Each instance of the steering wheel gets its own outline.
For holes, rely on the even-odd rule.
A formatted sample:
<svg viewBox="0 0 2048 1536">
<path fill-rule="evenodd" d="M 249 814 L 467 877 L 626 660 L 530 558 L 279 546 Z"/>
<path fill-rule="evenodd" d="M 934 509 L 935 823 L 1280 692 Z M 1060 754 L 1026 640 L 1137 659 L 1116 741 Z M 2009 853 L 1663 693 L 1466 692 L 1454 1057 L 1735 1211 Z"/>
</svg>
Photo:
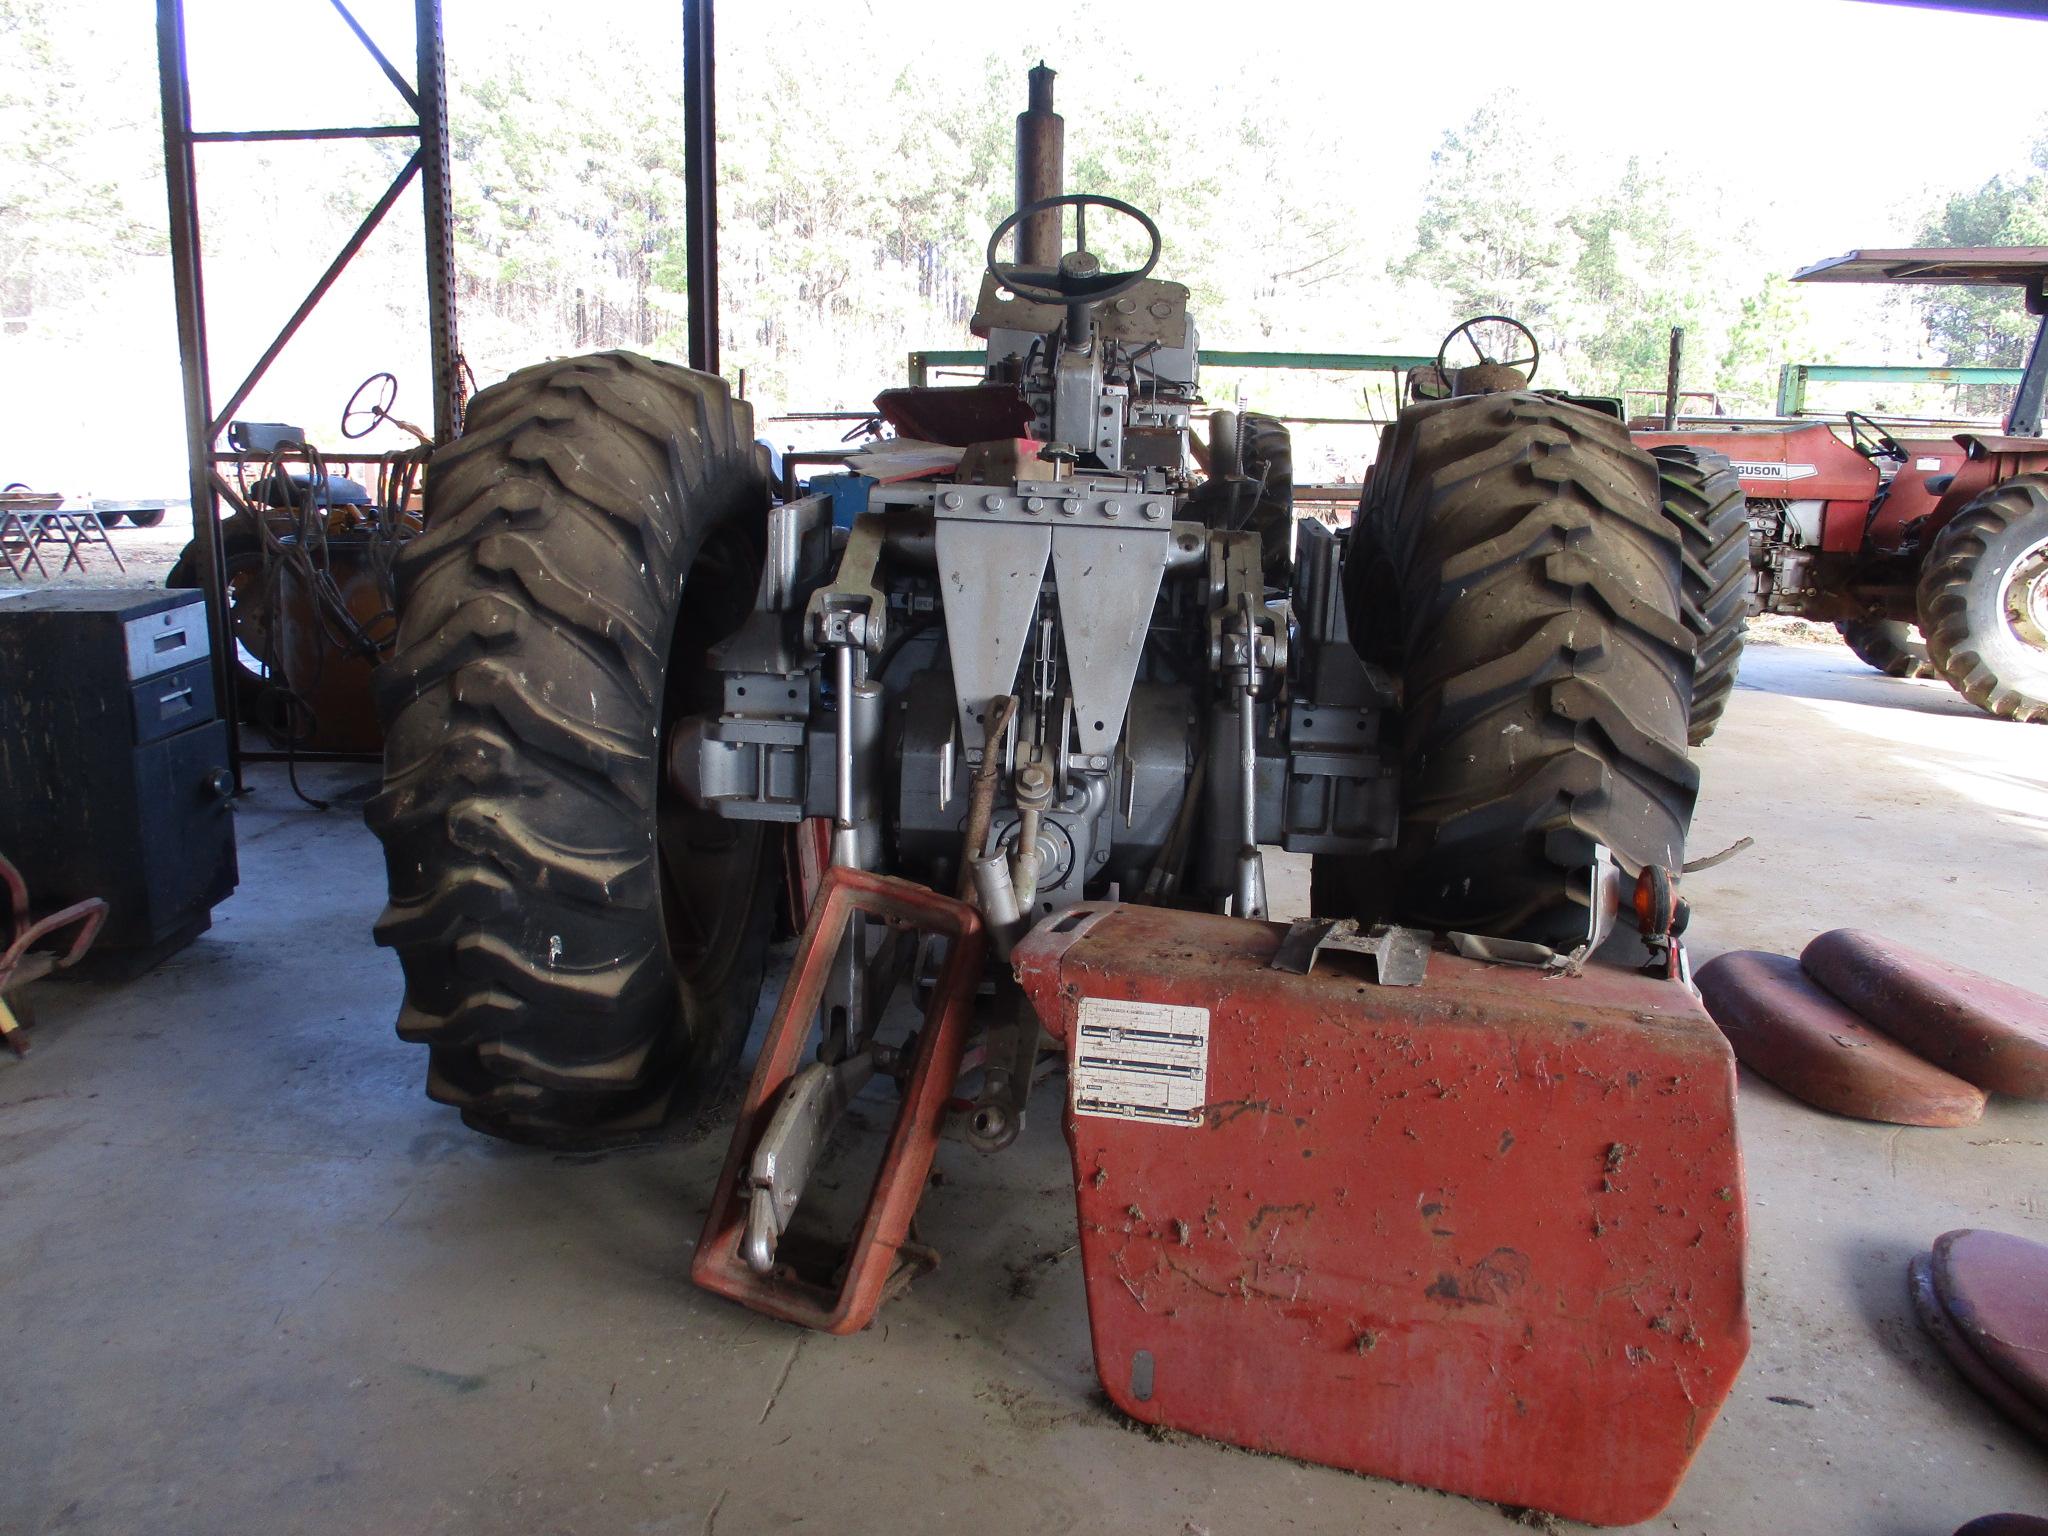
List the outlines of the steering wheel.
<svg viewBox="0 0 2048 1536">
<path fill-rule="evenodd" d="M 1845 411 L 1844 421 L 1850 431 L 1852 448 L 1867 459 L 1882 457 L 1895 458 L 1903 463 L 1908 457 L 1906 450 L 1871 418 L 1857 411 Z"/>
<path fill-rule="evenodd" d="M 1101 302 L 1133 288 L 1150 274 L 1161 256 L 1162 240 L 1156 223 L 1138 208 L 1114 198 L 1093 194 L 1066 194 L 1036 201 L 1017 210 L 998 226 L 987 245 L 987 269 L 1000 285 L 1023 299 L 1041 303 L 1066 305 Z M 1067 205 L 1076 208 L 1076 249 L 1063 255 L 1054 269 L 1036 268 L 999 261 L 997 253 L 1003 238 L 1029 217 Z M 1149 252 L 1141 267 L 1118 272 L 1104 270 L 1099 260 L 1086 249 L 1085 210 L 1093 205 L 1137 221 L 1149 239 Z"/>
<path fill-rule="evenodd" d="M 1436 356 L 1436 366 L 1447 378 L 1451 368 L 1447 357 L 1452 346 L 1462 335 L 1480 363 L 1521 369 L 1526 380 L 1533 380 L 1540 357 L 1540 351 L 1534 335 L 1525 325 L 1509 316 L 1490 314 L 1470 319 L 1455 327 L 1445 338 Z M 1493 354 L 1496 349 L 1506 355 L 1497 357 Z"/>
<path fill-rule="evenodd" d="M 340 431 L 348 440 L 361 440 L 388 418 L 397 394 L 397 381 L 391 372 L 378 372 L 365 379 L 351 395 L 343 413 Z M 366 403 L 364 396 L 375 389 L 375 399 Z"/>
</svg>

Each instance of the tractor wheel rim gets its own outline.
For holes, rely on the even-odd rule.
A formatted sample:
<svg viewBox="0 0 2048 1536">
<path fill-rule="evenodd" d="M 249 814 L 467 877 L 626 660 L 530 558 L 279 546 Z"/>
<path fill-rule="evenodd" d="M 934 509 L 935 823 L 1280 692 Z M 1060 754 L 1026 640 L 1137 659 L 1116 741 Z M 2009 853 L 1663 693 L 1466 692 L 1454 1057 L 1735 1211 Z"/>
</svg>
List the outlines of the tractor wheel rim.
<svg viewBox="0 0 2048 1536">
<path fill-rule="evenodd" d="M 718 817 L 690 804 L 671 781 L 667 769 L 670 735 L 687 713 L 716 703 L 696 692 L 704 680 L 696 672 L 704 643 L 723 639 L 743 621 L 758 580 L 758 561 L 740 540 L 714 535 L 699 551 L 682 599 L 682 613 L 709 619 L 708 629 L 673 648 L 665 688 L 655 761 L 656 853 L 660 906 L 670 956 L 680 987 L 704 996 L 716 991 L 733 968 L 744 961 L 742 940 L 751 916 L 750 877 L 761 854 L 761 824 Z"/>
<path fill-rule="evenodd" d="M 2037 650 L 2048 650 L 2048 539 L 2044 539 L 2022 553 L 2009 570 L 2001 594 L 2000 607 L 2009 629 L 2022 644 Z"/>
</svg>

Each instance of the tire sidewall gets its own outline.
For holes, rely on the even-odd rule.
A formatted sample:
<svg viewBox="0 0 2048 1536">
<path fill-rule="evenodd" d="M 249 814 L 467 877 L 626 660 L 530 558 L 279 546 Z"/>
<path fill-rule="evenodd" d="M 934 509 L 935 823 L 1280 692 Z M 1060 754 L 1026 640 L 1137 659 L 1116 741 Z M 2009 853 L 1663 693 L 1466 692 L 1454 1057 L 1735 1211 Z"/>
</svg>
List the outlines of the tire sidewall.
<svg viewBox="0 0 2048 1536">
<path fill-rule="evenodd" d="M 2028 509 L 1997 533 L 1986 536 L 1983 553 L 1974 560 L 1961 590 L 1969 646 L 1996 677 L 2000 689 L 2020 693 L 2035 710 L 2048 709 L 2048 652 L 2028 646 L 2011 630 L 2005 604 L 2007 578 L 2022 559 L 2048 542 L 2048 494 L 2035 493 Z"/>
</svg>

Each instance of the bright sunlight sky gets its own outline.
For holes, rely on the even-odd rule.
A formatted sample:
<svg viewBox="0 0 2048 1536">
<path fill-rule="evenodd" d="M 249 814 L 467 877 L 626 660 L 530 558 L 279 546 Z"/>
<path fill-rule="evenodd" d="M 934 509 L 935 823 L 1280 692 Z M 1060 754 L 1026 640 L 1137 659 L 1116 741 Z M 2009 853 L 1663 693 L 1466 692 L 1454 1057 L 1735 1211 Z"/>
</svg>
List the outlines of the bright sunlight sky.
<svg viewBox="0 0 2048 1536">
<path fill-rule="evenodd" d="M 720 24 L 772 32 L 827 29 L 842 63 L 820 93 L 856 92 L 863 72 L 968 69 L 1015 34 L 1007 17 L 1039 18 L 1032 36 L 1054 68 L 1085 82 L 1084 59 L 1128 59 L 1169 114 L 1173 81 L 1242 78 L 1252 90 L 1278 79 L 1325 102 L 1330 139 L 1358 156 L 1401 167 L 1418 186 L 1439 136 L 1503 84 L 1518 83 L 1573 140 L 1729 174 L 1738 165 L 1777 240 L 1811 260 L 1856 246 L 1904 242 L 1930 194 L 2022 162 L 2048 107 L 2032 80 L 2048 23 L 1842 0 L 1728 0 L 1716 5 L 1570 0 L 1473 0 L 1427 5 L 1290 0 L 1113 7 L 1129 26 L 1105 38 L 1092 27 L 1062 31 L 1059 6 L 942 9 L 924 0 L 726 0 Z M 268 127 L 378 120 L 394 98 L 372 64 L 350 48 L 337 16 L 316 0 L 187 0 L 199 126 L 251 126 L 250 82 L 299 75 L 287 61 L 321 57 L 320 88 L 259 106 Z M 445 0 L 447 49 L 457 59 L 499 30 L 582 37 L 599 28 L 638 49 L 680 52 L 680 0 Z M 355 13 L 409 73 L 410 0 L 355 0 Z M 1961 60 L 1991 61 L 1994 70 L 1979 89 L 1957 90 Z M 745 90 L 745 77 L 724 74 L 721 94 Z M 1062 94 L 1071 119 L 1082 101 Z M 2002 85 L 1996 61 L 2012 61 Z"/>
</svg>

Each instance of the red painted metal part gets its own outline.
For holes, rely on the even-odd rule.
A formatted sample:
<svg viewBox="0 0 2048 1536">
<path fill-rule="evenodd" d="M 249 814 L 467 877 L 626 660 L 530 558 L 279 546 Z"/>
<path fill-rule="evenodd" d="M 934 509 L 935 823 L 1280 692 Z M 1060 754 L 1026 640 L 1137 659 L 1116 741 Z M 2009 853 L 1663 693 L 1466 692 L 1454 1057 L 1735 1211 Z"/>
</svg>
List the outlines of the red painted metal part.
<svg viewBox="0 0 2048 1536">
<path fill-rule="evenodd" d="M 1796 426 L 1710 430 L 1632 431 L 1632 440 L 1644 449 L 1678 443 L 1725 455 L 1736 465 L 1744 494 L 1752 500 L 1823 501 L 1821 550 L 1830 553 L 1857 554 L 1861 549 L 1870 500 L 1877 494 L 1881 478 L 1873 465 L 1822 422 Z"/>
<path fill-rule="evenodd" d="M 26 882 L 11 861 L 0 855 L 0 888 L 4 888 L 7 901 L 5 947 L 0 953 L 0 1038 L 19 1056 L 26 1056 L 29 1047 L 25 1031 L 3 999 L 8 990 L 76 964 L 90 948 L 107 914 L 109 905 L 102 898 L 87 898 L 50 914 L 32 914 Z"/>
<path fill-rule="evenodd" d="M 1876 1029 L 1810 979 L 1793 958 L 1751 950 L 1722 954 L 1700 968 L 1695 978 L 1708 1011 L 1747 1067 L 1805 1103 L 1841 1115 L 1896 1124 L 1937 1127 L 1973 1124 L 1982 1118 L 1986 1097 L 1980 1089 L 1928 1062 Z"/>
<path fill-rule="evenodd" d="M 974 908 L 913 882 L 836 866 L 824 876 L 740 1111 L 739 1121 L 691 1267 L 694 1283 L 774 1317 L 831 1333 L 854 1333 L 871 1322 L 882 1302 L 927 1179 L 948 1097 L 958 1075 L 984 948 L 984 933 Z M 840 941 L 856 911 L 947 937 L 950 942 L 919 1033 L 913 1064 L 875 1183 L 837 1288 L 813 1284 L 785 1268 L 765 1277 L 750 1269 L 741 1253 L 748 1203 L 745 1176 L 785 1086 L 801 1067 Z"/>
<path fill-rule="evenodd" d="M 1802 951 L 1801 962 L 1808 974 L 1857 1013 L 1929 1061 L 1983 1089 L 2029 1099 L 2048 1100 L 2048 998 L 1862 930 L 1840 929 L 1819 935 Z"/>
<path fill-rule="evenodd" d="M 1436 953 L 1421 987 L 1379 987 L 1351 956 L 1326 957 L 1308 977 L 1269 970 L 1285 926 L 1152 908 L 1083 906 L 1043 924 L 1015 951 L 1016 972 L 1048 1029 L 1067 1043 L 1073 1085 L 1081 1089 L 1079 1018 L 1089 1006 L 1091 1052 L 1102 1050 L 1102 999 L 1207 1010 L 1206 1081 L 1188 1125 L 1067 1111 L 1097 1374 L 1112 1398 L 1131 1417 L 1275 1453 L 1611 1525 L 1647 1519 L 1668 1503 L 1734 1381 L 1747 1349 L 1744 1181 L 1734 1126 L 1734 1063 L 1726 1043 L 1684 987 L 1632 973 L 1595 969 L 1570 980 Z"/>
<path fill-rule="evenodd" d="M 1908 526 L 1918 523 L 1915 535 L 1923 547 L 1940 525 L 1924 521 L 1933 517 L 1945 498 L 1928 488 L 1926 481 L 1958 472 L 1966 461 L 1966 450 L 1958 438 L 1897 438 L 1908 455 L 1905 463 L 1892 478 L 1879 505 L 1867 521 L 1867 540 L 1874 553 L 1895 553 L 1904 541 Z"/>
<path fill-rule="evenodd" d="M 2013 1423 L 2043 1445 L 2048 1447 L 2048 1416 L 2015 1390 L 1964 1337 L 1940 1296 L 1934 1277 L 1934 1261 L 1924 1253 L 1911 1260 L 1908 1271 L 1909 1293 L 1919 1322 L 1960 1376 Z"/>
<path fill-rule="evenodd" d="M 1953 1324 L 1982 1358 L 2043 1416 L 2048 1416 L 2048 1246 L 2008 1233 L 1965 1229 L 1944 1234 L 1935 1242 L 1932 1258 L 1932 1281 Z"/>
<path fill-rule="evenodd" d="M 1939 498 L 1919 534 L 1924 547 L 1954 517 L 1983 492 L 2020 474 L 2048 472 L 2048 440 L 1962 433 L 1955 440 L 1964 455 L 1947 490 Z"/>
</svg>

